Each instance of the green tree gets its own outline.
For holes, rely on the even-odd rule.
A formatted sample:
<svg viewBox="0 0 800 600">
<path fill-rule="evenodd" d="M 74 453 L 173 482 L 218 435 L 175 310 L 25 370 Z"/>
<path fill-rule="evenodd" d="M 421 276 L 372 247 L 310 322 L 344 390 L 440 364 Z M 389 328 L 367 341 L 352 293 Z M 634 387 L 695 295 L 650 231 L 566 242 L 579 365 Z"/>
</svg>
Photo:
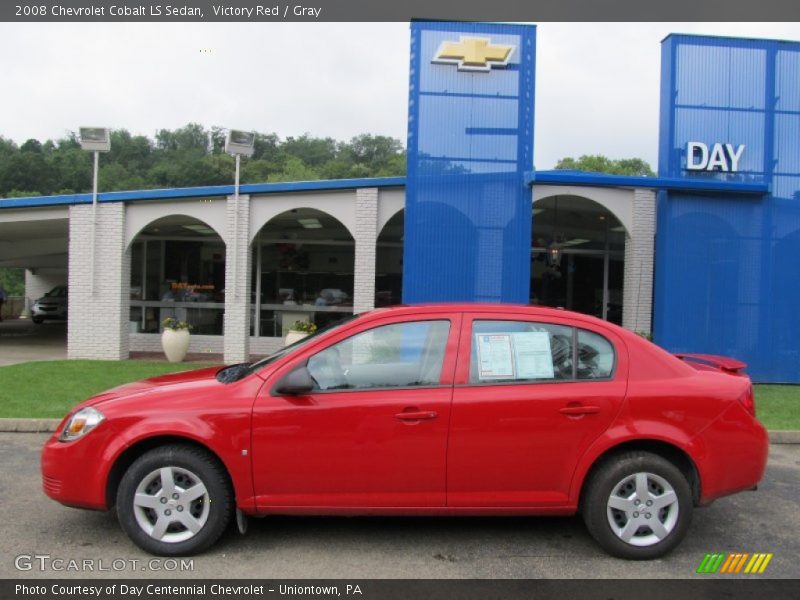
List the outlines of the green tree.
<svg viewBox="0 0 800 600">
<path fill-rule="evenodd" d="M 653 177 L 655 174 L 647 162 L 639 158 L 621 159 L 611 159 L 603 155 L 584 155 L 577 159 L 571 157 L 567 157 L 560 160 L 555 167 L 556 170 L 572 170 L 630 176 L 642 176 Z"/>
<path fill-rule="evenodd" d="M 100 191 L 229 184 L 233 182 L 233 159 L 223 153 L 227 130 L 217 126 L 207 129 L 195 122 L 174 130 L 160 129 L 152 139 L 120 129 L 111 132 L 111 151 L 100 155 L 98 185 Z M 254 155 L 242 162 L 241 181 L 247 183 L 349 178 L 402 175 L 405 171 L 405 152 L 399 140 L 386 136 L 363 134 L 341 143 L 329 137 L 320 138 L 307 134 L 282 140 L 276 133 L 256 133 Z M 92 185 L 92 155 L 81 149 L 77 132 L 68 132 L 63 138 L 43 141 L 29 139 L 19 147 L 12 141 L 0 136 L 0 197 L 90 192 Z"/>
<path fill-rule="evenodd" d="M 172 131 L 164 129 L 158 131 L 156 135 L 156 144 L 158 149 L 166 151 L 176 151 L 197 150 L 204 153 L 209 150 L 210 142 L 210 135 L 201 124 L 194 123 L 190 123 L 183 127 Z"/>
<path fill-rule="evenodd" d="M 276 167 L 271 161 L 260 159 L 253 159 L 242 162 L 241 168 L 240 179 L 242 183 L 256 183 L 269 181 L 270 177 L 278 173 L 283 170 L 285 163 L 280 167 Z"/>
<path fill-rule="evenodd" d="M 292 156 L 288 158 L 284 169 L 280 172 L 270 176 L 269 181 L 273 182 L 310 181 L 320 179 L 319 173 L 311 167 L 307 165 L 298 157 Z"/>
<path fill-rule="evenodd" d="M 28 139 L 20 148 L 20 152 L 30 152 L 40 154 L 44 151 L 43 150 L 42 143 L 35 139 Z"/>
<path fill-rule="evenodd" d="M 47 157 L 47 161 L 53 174 L 56 184 L 52 192 L 59 192 L 64 189 L 79 190 L 90 190 L 92 183 L 92 158 L 90 153 L 69 145 L 60 146 Z"/>
<path fill-rule="evenodd" d="M 4 287 L 9 296 L 24 296 L 25 290 L 24 272 L 22 268 L 0 267 L 0 286 Z"/>
<path fill-rule="evenodd" d="M 389 164 L 393 158 L 403 154 L 403 149 L 399 140 L 385 136 L 362 134 L 351 139 L 350 143 L 343 147 L 343 154 L 354 164 L 364 165 L 371 171 L 377 171 Z"/>
<path fill-rule="evenodd" d="M 314 138 L 307 133 L 297 138 L 288 137 L 282 145 L 284 151 L 289 155 L 297 158 L 305 164 L 311 167 L 318 167 L 329 161 L 336 159 L 337 153 L 337 142 L 331 138 Z"/>
<path fill-rule="evenodd" d="M 6 138 L 0 135 L 0 159 L 7 157 L 17 152 L 17 146 L 13 141 Z"/>
<path fill-rule="evenodd" d="M 0 181 L 4 194 L 9 190 L 30 191 L 35 190 L 43 194 L 51 194 L 55 188 L 55 175 L 46 158 L 42 153 L 35 150 L 17 152 L 1 162 L 4 166 L 0 170 Z"/>
</svg>

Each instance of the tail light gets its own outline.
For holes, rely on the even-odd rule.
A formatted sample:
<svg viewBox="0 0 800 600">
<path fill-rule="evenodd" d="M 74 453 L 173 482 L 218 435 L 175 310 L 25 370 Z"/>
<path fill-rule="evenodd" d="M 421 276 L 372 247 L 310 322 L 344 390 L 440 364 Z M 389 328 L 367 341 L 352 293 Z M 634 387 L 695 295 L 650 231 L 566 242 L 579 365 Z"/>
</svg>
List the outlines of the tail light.
<svg viewBox="0 0 800 600">
<path fill-rule="evenodd" d="M 756 412 L 753 386 L 750 384 L 748 384 L 747 388 L 740 398 L 740 401 L 745 409 L 753 416 L 756 417 Z"/>
</svg>

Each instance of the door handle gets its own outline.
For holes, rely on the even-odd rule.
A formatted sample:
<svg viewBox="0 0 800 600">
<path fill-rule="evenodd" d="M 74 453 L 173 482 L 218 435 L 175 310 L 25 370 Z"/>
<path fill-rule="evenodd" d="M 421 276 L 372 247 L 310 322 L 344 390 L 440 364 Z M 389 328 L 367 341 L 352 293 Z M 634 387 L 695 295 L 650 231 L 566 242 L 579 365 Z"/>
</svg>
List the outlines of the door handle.
<svg viewBox="0 0 800 600">
<path fill-rule="evenodd" d="M 570 416 L 580 416 L 590 414 L 595 414 L 600 412 L 600 406 L 587 406 L 579 405 L 577 406 L 568 406 L 560 409 L 560 413 Z"/>
<path fill-rule="evenodd" d="M 403 421 L 411 421 L 426 420 L 435 418 L 439 415 L 434 411 L 416 411 L 412 412 L 402 412 L 395 415 L 396 418 Z"/>
</svg>

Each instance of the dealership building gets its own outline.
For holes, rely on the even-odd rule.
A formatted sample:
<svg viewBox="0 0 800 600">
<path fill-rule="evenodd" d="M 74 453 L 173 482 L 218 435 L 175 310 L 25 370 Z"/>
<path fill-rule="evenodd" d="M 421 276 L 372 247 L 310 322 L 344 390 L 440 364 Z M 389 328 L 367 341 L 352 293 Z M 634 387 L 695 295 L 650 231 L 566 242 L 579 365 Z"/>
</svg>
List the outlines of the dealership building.
<svg viewBox="0 0 800 600">
<path fill-rule="evenodd" d="M 290 324 L 302 319 L 324 325 L 342 316 L 390 304 L 442 301 L 510 302 L 561 307 L 596 316 L 653 336 L 655 342 L 670 350 L 741 357 L 755 381 L 800 383 L 800 105 L 800 42 L 671 35 L 662 41 L 658 177 L 647 178 L 567 171 L 534 171 L 533 149 L 536 49 L 535 26 L 414 21 L 411 26 L 407 177 L 242 185 L 237 195 L 233 186 L 100 193 L 95 207 L 90 194 L 0 200 L 0 265 L 26 268 L 26 294 L 29 304 L 57 285 L 68 285 L 67 353 L 71 358 L 126 359 L 131 352 L 160 351 L 160 322 L 169 315 L 192 323 L 191 351 L 223 354 L 226 362 L 236 362 L 277 349 Z"/>
</svg>

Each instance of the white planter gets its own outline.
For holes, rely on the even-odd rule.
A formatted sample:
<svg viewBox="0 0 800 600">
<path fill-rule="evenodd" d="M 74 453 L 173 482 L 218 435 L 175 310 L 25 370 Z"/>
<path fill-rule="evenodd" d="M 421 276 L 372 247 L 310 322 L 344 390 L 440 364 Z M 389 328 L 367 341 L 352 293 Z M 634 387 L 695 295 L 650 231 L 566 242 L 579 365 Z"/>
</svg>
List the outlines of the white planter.
<svg viewBox="0 0 800 600">
<path fill-rule="evenodd" d="M 161 337 L 162 347 L 169 362 L 175 363 L 183 361 L 188 351 L 190 339 L 190 334 L 188 330 L 180 330 L 164 329 Z"/>
<path fill-rule="evenodd" d="M 293 330 L 289 330 L 285 338 L 285 346 L 292 344 L 308 336 L 310 334 L 303 332 Z"/>
</svg>

